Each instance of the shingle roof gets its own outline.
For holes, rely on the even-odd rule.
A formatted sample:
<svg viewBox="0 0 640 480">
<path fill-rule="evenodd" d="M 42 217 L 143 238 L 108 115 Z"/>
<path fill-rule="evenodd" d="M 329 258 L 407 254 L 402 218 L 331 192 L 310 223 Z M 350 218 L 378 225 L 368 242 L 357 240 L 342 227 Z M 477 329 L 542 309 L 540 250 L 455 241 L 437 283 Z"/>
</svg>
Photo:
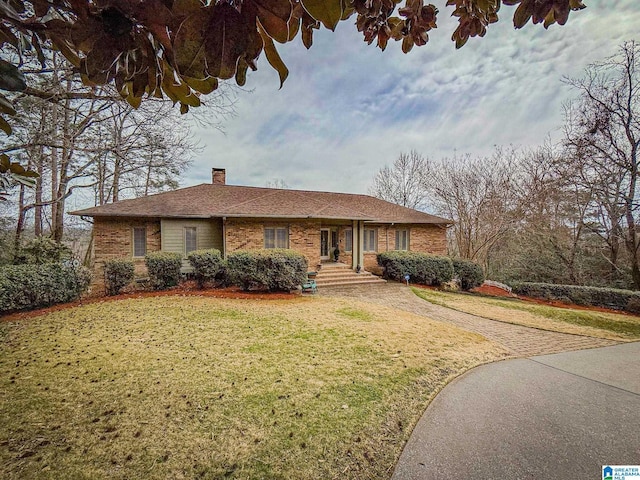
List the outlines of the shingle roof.
<svg viewBox="0 0 640 480">
<path fill-rule="evenodd" d="M 99 216 L 185 218 L 238 217 L 307 218 L 360 220 L 384 223 L 417 223 L 448 224 L 453 222 L 446 219 L 390 203 L 367 195 L 225 185 L 203 184 L 176 190 L 118 202 L 72 212 L 70 214 L 95 217 Z"/>
</svg>

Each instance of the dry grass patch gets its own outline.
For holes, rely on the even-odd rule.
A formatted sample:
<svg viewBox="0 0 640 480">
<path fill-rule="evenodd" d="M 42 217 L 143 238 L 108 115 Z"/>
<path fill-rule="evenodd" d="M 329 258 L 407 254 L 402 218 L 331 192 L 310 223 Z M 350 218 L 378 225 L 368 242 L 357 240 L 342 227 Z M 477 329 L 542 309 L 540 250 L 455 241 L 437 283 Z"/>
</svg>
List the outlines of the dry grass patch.
<svg viewBox="0 0 640 480">
<path fill-rule="evenodd" d="M 388 478 L 403 445 L 429 400 L 452 377 L 476 365 L 504 356 L 506 352 L 482 337 L 408 313 L 346 300 L 305 298 L 289 301 L 227 300 L 177 296 L 114 301 L 63 310 L 17 323 L 0 323 L 0 479 L 171 478 L 307 479 L 314 478 Z"/>
<path fill-rule="evenodd" d="M 538 305 L 515 299 L 500 299 L 484 297 L 471 294 L 464 294 L 413 288 L 414 293 L 429 302 L 464 312 L 500 321 L 547 330 L 622 341 L 627 341 L 640 339 L 640 317 L 630 315 Z"/>
</svg>

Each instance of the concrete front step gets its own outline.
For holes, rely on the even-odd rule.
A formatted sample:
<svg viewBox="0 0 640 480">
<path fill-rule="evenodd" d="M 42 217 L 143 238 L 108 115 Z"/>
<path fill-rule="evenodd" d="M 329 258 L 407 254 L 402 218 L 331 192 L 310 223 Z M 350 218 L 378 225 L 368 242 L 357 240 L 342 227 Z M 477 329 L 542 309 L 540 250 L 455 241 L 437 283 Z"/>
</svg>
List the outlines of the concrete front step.
<svg viewBox="0 0 640 480">
<path fill-rule="evenodd" d="M 388 283 L 382 279 L 373 279 L 375 280 L 367 281 L 358 280 L 350 281 L 341 281 L 322 283 L 323 284 L 317 283 L 318 288 L 326 288 L 333 287 L 346 286 L 379 285 Z"/>
<path fill-rule="evenodd" d="M 316 284 L 320 287 L 328 287 L 346 285 L 371 284 L 384 284 L 386 281 L 368 272 L 355 273 L 348 265 L 333 264 L 331 265 L 325 265 L 318 273 L 316 279 Z"/>
</svg>

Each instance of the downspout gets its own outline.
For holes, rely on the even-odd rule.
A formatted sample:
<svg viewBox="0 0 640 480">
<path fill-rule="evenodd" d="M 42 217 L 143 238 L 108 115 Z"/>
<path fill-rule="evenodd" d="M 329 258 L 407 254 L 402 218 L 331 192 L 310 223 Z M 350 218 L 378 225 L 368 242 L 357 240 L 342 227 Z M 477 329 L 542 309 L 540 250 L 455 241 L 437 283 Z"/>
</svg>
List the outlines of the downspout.
<svg viewBox="0 0 640 480">
<path fill-rule="evenodd" d="M 222 244 L 223 250 L 223 259 L 225 259 L 226 261 L 227 256 L 227 252 L 226 243 L 227 245 L 226 236 L 226 217 L 222 217 L 222 237 L 223 246 Z"/>
</svg>

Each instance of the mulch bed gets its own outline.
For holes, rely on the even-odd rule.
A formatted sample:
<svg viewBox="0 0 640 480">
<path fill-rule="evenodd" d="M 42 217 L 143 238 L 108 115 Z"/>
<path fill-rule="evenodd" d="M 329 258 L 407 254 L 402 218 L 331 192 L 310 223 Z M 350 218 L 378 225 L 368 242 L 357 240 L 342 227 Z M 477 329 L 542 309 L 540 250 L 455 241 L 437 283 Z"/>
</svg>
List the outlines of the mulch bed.
<svg viewBox="0 0 640 480">
<path fill-rule="evenodd" d="M 126 293 L 114 296 L 89 297 L 73 302 L 55 305 L 50 307 L 29 311 L 14 313 L 0 317 L 0 321 L 14 321 L 26 319 L 70 308 L 97 303 L 108 302 L 115 300 L 133 299 L 164 296 L 193 296 L 232 299 L 275 300 L 289 300 L 300 297 L 299 293 L 268 292 L 263 290 L 257 291 L 244 291 L 238 287 L 214 288 L 199 290 L 194 282 L 185 282 L 178 286 L 168 290 L 160 291 L 142 291 Z"/>
</svg>

